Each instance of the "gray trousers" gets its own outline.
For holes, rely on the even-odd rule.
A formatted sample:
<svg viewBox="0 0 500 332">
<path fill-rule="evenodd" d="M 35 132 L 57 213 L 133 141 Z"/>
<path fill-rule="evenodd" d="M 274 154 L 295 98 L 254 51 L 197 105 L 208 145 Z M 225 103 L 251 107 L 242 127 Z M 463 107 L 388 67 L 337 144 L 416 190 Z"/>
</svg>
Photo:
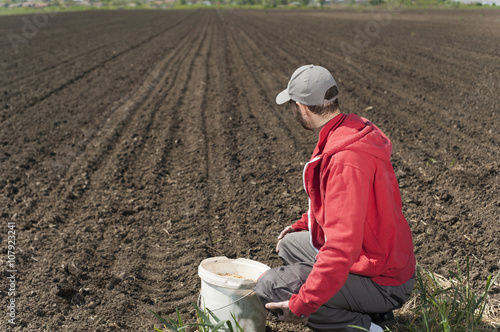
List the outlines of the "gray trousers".
<svg viewBox="0 0 500 332">
<path fill-rule="evenodd" d="M 361 330 L 347 327 L 351 324 L 369 329 L 371 322 L 369 314 L 387 312 L 394 309 L 400 308 L 409 297 L 413 289 L 415 281 L 414 276 L 406 283 L 400 286 L 380 286 L 367 277 L 349 274 L 347 281 L 341 289 L 330 300 L 309 316 L 308 327 L 315 331 L 344 331 L 357 332 Z M 292 294 L 297 294 L 300 288 L 305 282 L 316 260 L 316 252 L 312 247 L 309 240 L 309 231 L 288 234 L 280 241 L 279 256 L 287 265 L 269 270 L 259 278 L 254 289 L 256 293 L 264 304 L 271 302 L 280 302 L 289 300 Z"/>
</svg>

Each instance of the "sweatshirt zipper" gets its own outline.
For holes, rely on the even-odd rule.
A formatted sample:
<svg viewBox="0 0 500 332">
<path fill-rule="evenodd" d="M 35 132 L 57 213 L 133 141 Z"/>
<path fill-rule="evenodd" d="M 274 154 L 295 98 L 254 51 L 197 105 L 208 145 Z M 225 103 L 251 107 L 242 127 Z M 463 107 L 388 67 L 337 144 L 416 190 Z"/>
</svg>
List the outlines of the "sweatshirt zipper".
<svg viewBox="0 0 500 332">
<path fill-rule="evenodd" d="M 311 212 L 310 214 L 311 208 L 311 199 L 306 186 L 306 171 L 309 164 L 315 162 L 321 158 L 318 156 L 316 157 L 305 164 L 303 174 L 303 183 L 304 189 L 308 197 L 308 213 L 307 211 L 308 217 L 308 227 L 309 231 L 310 243 L 313 249 L 317 252 L 319 252 L 319 250 L 314 246 L 312 238 L 311 225 Z"/>
</svg>

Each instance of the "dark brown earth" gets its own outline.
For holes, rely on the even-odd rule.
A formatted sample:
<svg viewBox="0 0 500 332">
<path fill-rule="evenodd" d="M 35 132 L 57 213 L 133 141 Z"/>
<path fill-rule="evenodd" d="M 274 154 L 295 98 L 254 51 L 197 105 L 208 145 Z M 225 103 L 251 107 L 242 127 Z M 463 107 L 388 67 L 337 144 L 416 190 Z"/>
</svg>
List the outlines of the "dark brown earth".
<svg viewBox="0 0 500 332">
<path fill-rule="evenodd" d="M 57 14 L 49 17 L 20 16 L 0 17 L 0 149 L 1 265 L 5 273 L 0 280 L 1 316 L 0 331 L 151 331 L 157 322 L 149 308 L 170 317 L 177 307 L 185 318 L 194 318 L 192 305 L 199 293 L 198 265 L 203 258 L 220 255 L 251 258 L 275 267 L 280 264 L 274 252 L 277 234 L 308 208 L 300 175 L 314 147 L 315 137 L 297 124 L 288 109 L 273 102 L 295 68 L 309 62 L 330 68 L 339 84 L 341 106 L 344 113 L 358 113 L 375 123 L 393 140 L 393 164 L 400 183 L 405 215 L 412 228 L 418 263 L 442 275 L 470 255 L 473 281 L 482 286 L 487 276 L 500 270 L 499 222 L 499 148 L 500 10 L 399 10 L 394 7 L 390 15 L 379 10 L 286 11 L 274 10 L 112 11 Z M 15 225 L 16 325 L 7 324 L 8 282 L 8 225 Z M 295 331 L 293 326 L 278 325 L 273 331 Z M 26 21 L 39 24 L 30 30 Z M 491 296 L 500 297 L 497 285 Z"/>
</svg>

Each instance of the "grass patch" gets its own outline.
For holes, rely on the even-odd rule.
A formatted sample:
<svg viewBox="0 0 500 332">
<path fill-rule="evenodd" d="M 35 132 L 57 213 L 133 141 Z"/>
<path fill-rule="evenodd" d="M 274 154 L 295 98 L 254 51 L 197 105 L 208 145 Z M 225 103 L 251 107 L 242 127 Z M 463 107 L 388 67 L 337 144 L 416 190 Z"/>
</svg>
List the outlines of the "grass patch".
<svg viewBox="0 0 500 332">
<path fill-rule="evenodd" d="M 500 274 L 500 272 L 494 277 L 488 276 L 483 289 L 478 295 L 473 289 L 471 284 L 469 258 L 467 257 L 464 270 L 457 262 L 456 271 L 449 271 L 450 276 L 446 278 L 421 267 L 417 265 L 416 284 L 413 296 L 399 312 L 400 317 L 407 322 L 398 325 L 393 331 L 403 331 L 418 332 L 423 331 L 432 332 L 436 331 L 449 332 L 500 331 L 500 302 L 489 301 L 488 294 Z"/>
<path fill-rule="evenodd" d="M 37 9 L 28 7 L 24 8 L 25 7 L 13 8 L 0 8 L 0 16 L 11 15 L 20 15 L 35 14 L 50 13 L 69 12 L 73 12 L 95 10 L 117 10 L 121 7 L 113 5 L 100 7 L 84 6 L 80 6 L 76 5 L 74 6 L 65 7 L 55 6 L 50 6 L 45 8 Z"/>
</svg>

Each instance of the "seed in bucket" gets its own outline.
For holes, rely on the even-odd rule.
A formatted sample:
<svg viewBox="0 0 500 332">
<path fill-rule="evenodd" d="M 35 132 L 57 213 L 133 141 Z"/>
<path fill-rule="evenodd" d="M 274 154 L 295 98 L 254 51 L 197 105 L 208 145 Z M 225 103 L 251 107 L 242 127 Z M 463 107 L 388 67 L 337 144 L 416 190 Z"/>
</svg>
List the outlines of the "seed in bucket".
<svg viewBox="0 0 500 332">
<path fill-rule="evenodd" d="M 225 273 L 218 273 L 218 275 L 230 278 L 237 279 L 248 279 L 250 280 L 257 281 L 251 278 L 247 278 L 243 276 L 237 274 Z"/>
</svg>

